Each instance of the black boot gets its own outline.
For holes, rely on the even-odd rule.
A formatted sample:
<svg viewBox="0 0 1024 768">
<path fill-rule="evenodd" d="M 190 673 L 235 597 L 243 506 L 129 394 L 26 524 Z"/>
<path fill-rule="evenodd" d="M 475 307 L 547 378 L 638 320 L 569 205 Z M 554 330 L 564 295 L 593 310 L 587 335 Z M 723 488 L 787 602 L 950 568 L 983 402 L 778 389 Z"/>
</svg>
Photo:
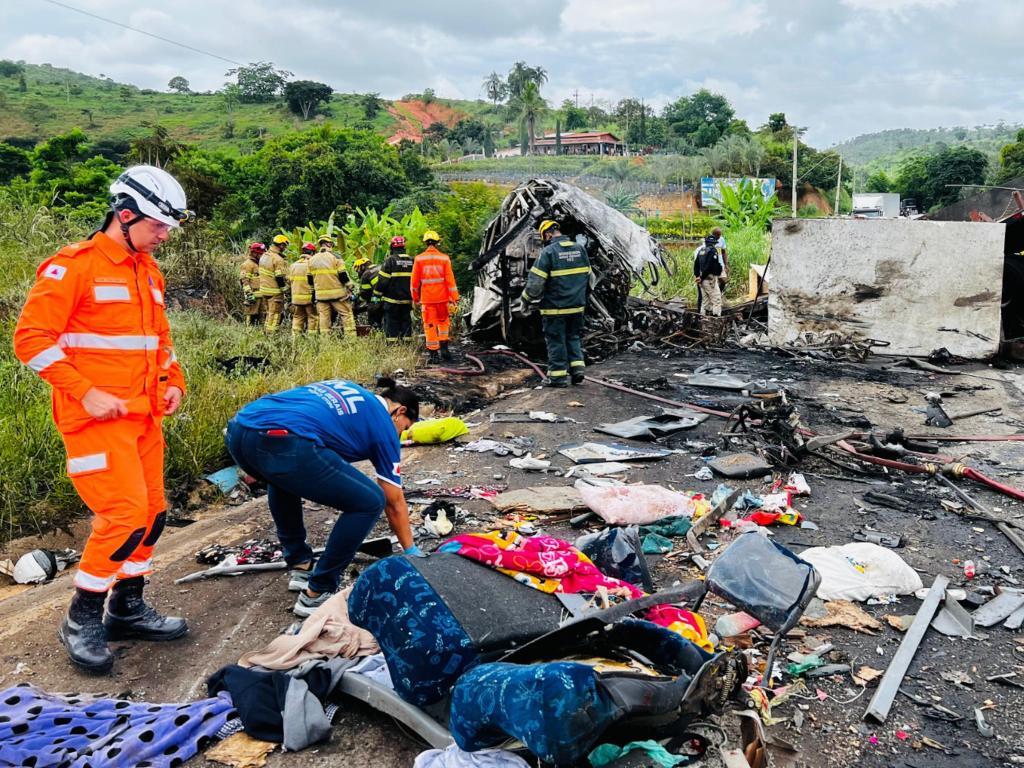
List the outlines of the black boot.
<svg viewBox="0 0 1024 768">
<path fill-rule="evenodd" d="M 452 355 L 449 349 L 449 342 L 441 342 L 440 356 L 443 361 L 448 362 L 452 361 Z"/>
<path fill-rule="evenodd" d="M 439 364 L 440 362 L 439 352 L 436 350 L 428 350 L 427 364 L 432 365 Z"/>
<path fill-rule="evenodd" d="M 104 601 L 107 594 L 76 589 L 72 602 L 58 632 L 58 638 L 66 650 L 72 663 L 85 671 L 100 674 L 109 673 L 113 664 L 113 657 L 107 645 L 107 635 L 103 620 Z"/>
<path fill-rule="evenodd" d="M 106 613 L 102 619 L 111 640 L 134 639 L 157 641 L 173 640 L 186 635 L 189 629 L 184 618 L 162 616 L 143 599 L 144 577 L 138 576 L 117 581 L 111 591 Z"/>
</svg>

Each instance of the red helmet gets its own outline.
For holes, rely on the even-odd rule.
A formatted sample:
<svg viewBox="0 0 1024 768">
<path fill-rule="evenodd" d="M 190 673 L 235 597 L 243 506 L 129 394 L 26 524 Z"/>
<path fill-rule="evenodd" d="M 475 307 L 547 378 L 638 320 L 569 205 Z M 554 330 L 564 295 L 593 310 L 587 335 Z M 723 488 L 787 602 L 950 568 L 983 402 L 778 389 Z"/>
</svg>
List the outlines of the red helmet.
<svg viewBox="0 0 1024 768">
<path fill-rule="evenodd" d="M 406 240 L 404 236 L 398 235 L 400 236 L 395 236 L 391 239 L 390 244 L 391 248 L 406 248 Z"/>
<path fill-rule="evenodd" d="M 306 253 L 311 253 L 316 251 L 316 247 L 313 243 L 309 242 L 304 242 L 301 247 L 301 252 Z"/>
<path fill-rule="evenodd" d="M 249 247 L 250 252 L 260 253 L 264 253 L 267 249 L 265 245 L 261 242 L 252 242 Z"/>
</svg>

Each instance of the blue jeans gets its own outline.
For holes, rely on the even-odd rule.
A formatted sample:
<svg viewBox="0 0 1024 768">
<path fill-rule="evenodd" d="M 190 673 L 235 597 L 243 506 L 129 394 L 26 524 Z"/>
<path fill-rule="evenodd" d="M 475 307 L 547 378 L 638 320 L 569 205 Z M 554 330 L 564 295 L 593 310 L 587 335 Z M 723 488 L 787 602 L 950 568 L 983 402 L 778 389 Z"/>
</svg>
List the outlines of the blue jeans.
<svg viewBox="0 0 1024 768">
<path fill-rule="evenodd" d="M 237 464 L 247 473 L 266 482 L 270 509 L 287 564 L 293 566 L 313 560 L 313 551 L 307 542 L 302 513 L 302 499 L 335 508 L 341 513 L 327 540 L 324 553 L 320 556 L 309 580 L 309 589 L 317 593 L 337 591 L 341 574 L 378 519 L 385 506 L 384 494 L 377 483 L 352 466 L 335 452 L 308 439 L 292 435 L 268 435 L 267 431 L 244 427 L 231 420 L 227 426 L 226 445 Z"/>
</svg>

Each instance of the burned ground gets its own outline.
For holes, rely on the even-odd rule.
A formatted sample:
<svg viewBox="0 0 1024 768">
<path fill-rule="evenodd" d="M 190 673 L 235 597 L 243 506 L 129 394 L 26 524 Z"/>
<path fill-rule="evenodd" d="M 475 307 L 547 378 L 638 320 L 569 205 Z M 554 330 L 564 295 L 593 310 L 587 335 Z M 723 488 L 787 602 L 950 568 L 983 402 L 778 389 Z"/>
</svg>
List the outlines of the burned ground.
<svg viewBox="0 0 1024 768">
<path fill-rule="evenodd" d="M 0 600 L 0 673 L 4 686 L 27 680 L 48 690 L 105 692 L 154 701 L 183 701 L 205 695 L 205 677 L 247 651 L 265 644 L 291 622 L 292 597 L 281 574 L 253 574 L 176 586 L 171 581 L 198 568 L 193 554 L 206 544 L 235 542 L 273 533 L 263 497 L 235 506 L 218 506 L 194 516 L 198 522 L 169 532 L 159 548 L 152 591 L 159 608 L 185 614 L 193 631 L 183 642 L 144 647 L 120 644 L 113 678 L 87 678 L 69 668 L 54 634 L 72 589 L 67 575 Z M 768 729 L 771 738 L 796 745 L 793 764 L 803 766 L 997 766 L 1024 754 L 1024 714 L 1021 691 L 986 679 L 1013 671 L 1024 678 L 1024 651 L 1018 635 L 998 625 L 984 630 L 985 639 L 951 639 L 929 630 L 902 686 L 910 694 L 958 713 L 963 719 L 953 724 L 932 718 L 937 712 L 899 695 L 884 726 L 863 724 L 862 715 L 873 690 L 860 688 L 848 674 L 808 680 L 808 699 L 792 699 L 772 713 L 785 721 Z M 689 387 L 682 375 L 709 361 L 723 364 L 735 375 L 785 387 L 805 425 L 825 435 L 871 424 L 881 433 L 902 425 L 908 434 L 1012 434 L 1024 416 L 1024 376 L 974 363 L 955 376 L 895 366 L 892 358 L 871 358 L 865 365 L 798 358 L 777 352 L 715 351 L 668 356 L 645 351 L 620 354 L 587 371 L 593 376 L 618 381 L 665 398 L 730 410 L 741 403 L 738 395 Z M 1014 586 L 1024 579 L 1023 557 L 990 522 L 965 519 L 949 509 L 957 500 L 951 491 L 926 479 L 859 469 L 863 475 L 813 457 L 800 464 L 813 492 L 796 507 L 817 529 L 773 526 L 776 539 L 799 554 L 805 547 L 846 543 L 865 526 L 905 538 L 898 552 L 928 585 L 940 573 L 971 593 L 988 586 Z M 562 471 L 571 465 L 555 451 L 563 442 L 604 439 L 593 426 L 660 411 L 656 404 L 590 383 L 566 392 L 528 388 L 537 382 L 511 370 L 489 379 L 466 380 L 435 374 L 430 381 L 438 403 L 453 402 L 473 428 L 463 442 L 480 437 L 533 439 L 533 456 L 543 455 Z M 347 702 L 329 742 L 299 754 L 273 754 L 267 765 L 406 766 L 420 748 L 389 720 L 363 706 Z M 441 485 L 506 484 L 513 489 L 541 485 L 568 486 L 573 480 L 509 468 L 509 457 L 455 451 L 453 444 L 407 449 L 402 469 L 409 495 Z M 839 627 L 801 627 L 784 645 L 785 654 L 820 641 L 834 644 L 834 661 L 884 670 L 903 638 L 882 616 L 914 614 L 920 602 L 910 595 L 895 604 L 862 606 L 883 625 L 874 636 Z M 636 465 L 626 479 L 710 494 L 720 481 L 699 481 L 691 475 L 705 463 L 700 455 L 722 449 L 723 419 L 711 418 L 691 430 L 674 435 L 669 446 L 680 450 L 664 460 Z M 943 443 L 939 453 L 965 461 L 1008 484 L 1024 485 L 1024 444 L 1007 442 Z M 950 416 L 1000 406 L 1003 412 L 964 419 L 946 431 L 923 427 L 924 393 L 945 392 L 944 405 Z M 678 538 L 672 554 L 651 559 L 656 585 L 663 588 L 700 575 L 680 554 L 686 545 Z M 996 515 L 1020 520 L 1021 504 L 979 486 L 957 481 Z M 548 410 L 576 421 L 491 424 L 491 412 Z M 486 501 L 456 501 L 483 528 L 500 518 Z M 311 537 L 321 543 L 336 514 L 329 509 L 309 510 Z M 904 510 L 865 502 L 864 493 L 874 490 L 904 500 Z M 539 520 L 545 531 L 568 538 L 578 535 L 565 520 Z M 983 739 L 974 724 L 974 707 L 981 707 L 997 735 Z M 710 598 L 703 608 L 710 628 L 727 606 Z M 964 578 L 962 560 L 976 561 L 980 572 L 972 582 Z M 51 542 L 81 546 L 85 531 L 80 525 L 72 537 Z M 732 485 L 764 492 L 768 484 L 757 478 Z M 461 398 L 456 393 L 468 386 L 484 393 Z M 753 647 L 764 649 L 768 643 L 755 630 Z M 726 545 L 727 533 L 705 537 Z M 350 571 L 349 580 L 367 561 L 358 561 Z M 466 521 L 457 530 L 478 528 Z M 486 402 L 478 413 L 465 411 Z"/>
</svg>

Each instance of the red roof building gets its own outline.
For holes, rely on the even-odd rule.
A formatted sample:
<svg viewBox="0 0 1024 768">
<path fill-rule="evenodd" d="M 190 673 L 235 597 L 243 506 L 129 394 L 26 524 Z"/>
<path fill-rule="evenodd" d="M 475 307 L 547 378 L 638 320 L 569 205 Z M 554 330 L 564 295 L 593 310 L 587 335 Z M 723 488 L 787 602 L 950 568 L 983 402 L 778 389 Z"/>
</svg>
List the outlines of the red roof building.
<svg viewBox="0 0 1024 768">
<path fill-rule="evenodd" d="M 570 132 L 561 134 L 561 147 L 563 155 L 624 155 L 624 142 L 610 132 L 595 132 Z M 535 139 L 534 147 L 537 154 L 554 155 L 556 151 L 556 134 L 549 134 Z"/>
</svg>

